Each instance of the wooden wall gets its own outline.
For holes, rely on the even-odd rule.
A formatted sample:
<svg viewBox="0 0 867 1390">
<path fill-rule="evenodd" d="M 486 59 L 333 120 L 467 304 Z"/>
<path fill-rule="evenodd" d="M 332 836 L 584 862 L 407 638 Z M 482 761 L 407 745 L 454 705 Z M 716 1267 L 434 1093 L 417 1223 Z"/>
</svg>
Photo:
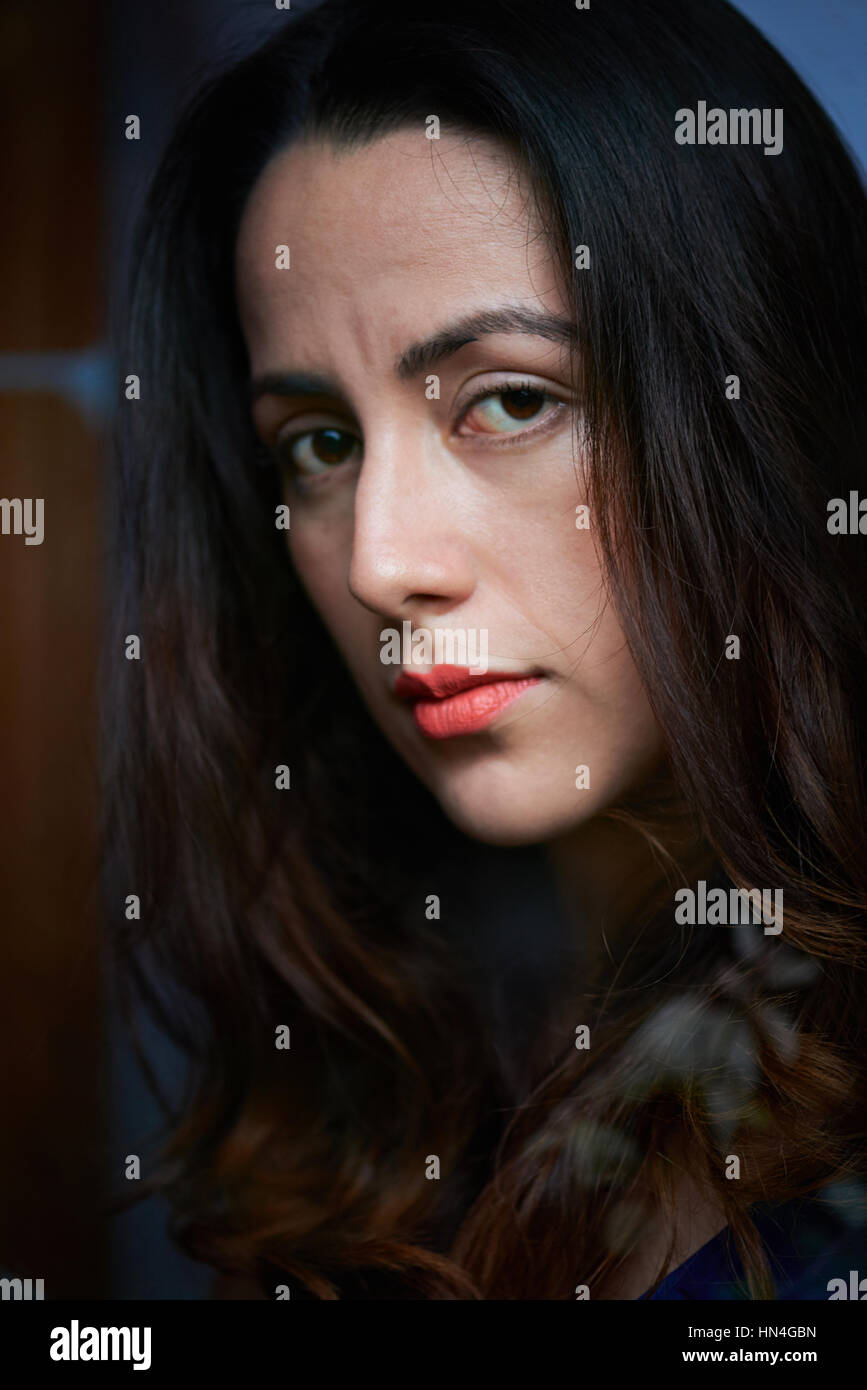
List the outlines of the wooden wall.
<svg viewBox="0 0 867 1390">
<path fill-rule="evenodd" d="M 97 430 L 70 401 L 51 391 L 8 390 L 10 355 L 89 349 L 104 333 L 101 186 L 101 12 L 95 0 L 3 0 L 0 24 L 0 497 L 45 498 L 44 543 L 26 547 L 23 536 L 0 535 L 0 1030 L 0 1265 L 6 1274 L 45 1278 L 45 1297 L 99 1296 L 102 1286 L 101 1171 L 104 1092 L 99 1045 L 101 999 L 96 868 L 96 669 L 99 605 L 103 446 Z"/>
</svg>

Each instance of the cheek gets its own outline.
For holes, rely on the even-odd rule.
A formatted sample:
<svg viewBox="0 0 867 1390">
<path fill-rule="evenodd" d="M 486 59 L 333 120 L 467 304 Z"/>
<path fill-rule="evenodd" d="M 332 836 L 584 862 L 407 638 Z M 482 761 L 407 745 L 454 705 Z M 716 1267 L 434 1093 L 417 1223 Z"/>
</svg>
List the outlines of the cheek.
<svg viewBox="0 0 867 1390">
<path fill-rule="evenodd" d="M 564 674 L 572 671 L 584 679 L 600 664 L 611 663 L 624 643 L 613 611 L 607 601 L 602 572 L 593 538 L 588 531 L 575 529 L 571 492 L 554 516 L 541 518 L 538 525 L 525 531 L 519 543 L 510 547 L 508 569 L 503 571 L 504 586 L 511 594 L 516 611 L 523 613 L 536 631 L 545 635 L 547 660 Z"/>
<path fill-rule="evenodd" d="M 559 528 L 560 542 L 553 546 L 550 526 L 545 532 L 546 550 L 539 535 L 534 551 L 545 558 L 529 573 L 524 601 L 551 643 L 553 662 L 561 674 L 563 699 L 554 706 L 564 739 L 571 746 L 576 737 L 609 777 L 619 778 L 658 760 L 662 750 L 662 738 L 614 606 L 607 593 L 602 568 L 591 531 L 576 528 L 565 507 L 566 525 Z"/>
<path fill-rule="evenodd" d="M 293 516 L 287 541 L 287 547 L 292 565 L 309 598 L 325 624 L 336 638 L 341 616 L 351 601 L 345 578 L 348 568 L 348 558 L 344 556 L 341 539 L 334 529 Z"/>
<path fill-rule="evenodd" d="M 375 660 L 379 650 L 376 635 L 382 625 L 376 615 L 362 608 L 348 588 L 348 575 L 351 556 L 351 541 L 345 537 L 340 527 L 293 518 L 287 542 L 288 552 L 294 569 L 314 608 L 350 668 L 357 672 L 372 655 Z"/>
<path fill-rule="evenodd" d="M 658 749 L 659 731 L 641 677 L 636 667 L 613 605 L 604 592 L 601 576 L 597 571 L 592 581 L 593 599 L 586 604 L 579 623 L 580 637 L 571 650 L 574 672 L 570 681 L 578 699 L 593 711 L 594 721 L 605 730 L 605 740 L 612 754 L 640 758 L 646 750 L 649 755 Z"/>
<path fill-rule="evenodd" d="M 605 765 L 613 784 L 612 789 L 622 790 L 651 771 L 664 754 L 664 742 L 638 671 L 610 605 L 600 633 L 598 660 L 588 671 L 585 699 L 590 703 L 599 722 L 599 743 L 597 754 Z"/>
</svg>

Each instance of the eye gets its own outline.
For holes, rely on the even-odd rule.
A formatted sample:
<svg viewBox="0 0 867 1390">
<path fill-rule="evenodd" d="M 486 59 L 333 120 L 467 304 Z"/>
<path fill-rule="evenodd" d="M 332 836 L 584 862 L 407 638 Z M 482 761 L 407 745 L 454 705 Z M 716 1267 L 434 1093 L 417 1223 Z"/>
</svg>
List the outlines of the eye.
<svg viewBox="0 0 867 1390">
<path fill-rule="evenodd" d="M 476 426 L 467 430 L 460 429 L 460 434 L 504 434 L 519 433 L 527 427 L 555 414 L 562 408 L 562 403 L 541 387 L 529 383 L 513 382 L 480 391 L 464 412 L 461 423 Z M 551 403 L 555 409 L 546 408 Z"/>
<path fill-rule="evenodd" d="M 277 450 L 281 459 L 288 463 L 294 472 L 301 476 L 312 476 L 326 472 L 338 465 L 349 461 L 356 449 L 361 448 L 357 437 L 348 431 L 333 427 L 323 427 L 284 437 L 278 444 Z"/>
</svg>

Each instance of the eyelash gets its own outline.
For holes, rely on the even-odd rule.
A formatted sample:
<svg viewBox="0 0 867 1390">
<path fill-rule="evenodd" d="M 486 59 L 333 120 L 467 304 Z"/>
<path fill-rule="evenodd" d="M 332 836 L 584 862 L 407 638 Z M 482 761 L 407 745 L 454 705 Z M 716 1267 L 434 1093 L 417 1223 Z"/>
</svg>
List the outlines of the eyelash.
<svg viewBox="0 0 867 1390">
<path fill-rule="evenodd" d="M 474 407 L 481 402 L 496 397 L 505 397 L 524 390 L 542 396 L 547 402 L 553 402 L 562 407 L 565 403 L 540 386 L 528 380 L 518 379 L 481 387 L 463 404 L 458 426 L 462 423 Z M 259 461 L 265 466 L 272 466 L 276 463 L 294 472 L 294 466 L 288 449 L 299 440 L 317 431 L 308 430 L 287 436 L 273 446 L 258 444 L 257 451 Z M 493 434 L 486 438 L 483 448 L 507 448 L 516 446 L 538 432 L 542 432 L 550 422 L 549 415 L 542 415 L 542 422 L 531 423 L 526 430 L 515 431 L 498 438 Z M 295 472 L 295 477 L 309 481 L 309 477 L 299 471 Z M 465 439 L 472 436 L 458 436 Z"/>
<path fill-rule="evenodd" d="M 482 386 L 476 389 L 464 404 L 462 412 L 462 417 L 479 401 L 491 396 L 502 396 L 523 390 L 536 392 L 542 394 L 542 388 L 534 385 L 530 380 L 518 380 L 502 382 L 492 386 Z"/>
<path fill-rule="evenodd" d="M 524 391 L 540 395 L 547 401 L 563 405 L 552 393 L 528 380 L 516 380 L 498 384 L 494 386 L 481 387 L 463 406 L 460 423 L 466 418 L 475 405 L 492 397 L 503 397 Z M 484 447 L 508 447 L 511 442 L 517 443 L 526 440 L 527 436 L 542 430 L 546 427 L 540 421 L 530 422 L 526 430 L 514 431 L 499 438 L 493 433 Z M 547 422 L 547 415 L 543 415 L 541 420 Z"/>
</svg>

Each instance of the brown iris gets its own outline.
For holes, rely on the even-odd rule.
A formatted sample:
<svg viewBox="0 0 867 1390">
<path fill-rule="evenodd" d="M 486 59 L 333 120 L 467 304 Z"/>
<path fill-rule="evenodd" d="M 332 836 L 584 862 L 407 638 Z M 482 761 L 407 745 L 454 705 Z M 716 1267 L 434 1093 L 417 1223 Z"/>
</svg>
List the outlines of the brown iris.
<svg viewBox="0 0 867 1390">
<path fill-rule="evenodd" d="M 528 419 L 537 414 L 545 399 L 545 393 L 539 390 L 527 388 L 519 388 L 500 393 L 502 405 L 505 412 L 516 419 Z"/>
</svg>

